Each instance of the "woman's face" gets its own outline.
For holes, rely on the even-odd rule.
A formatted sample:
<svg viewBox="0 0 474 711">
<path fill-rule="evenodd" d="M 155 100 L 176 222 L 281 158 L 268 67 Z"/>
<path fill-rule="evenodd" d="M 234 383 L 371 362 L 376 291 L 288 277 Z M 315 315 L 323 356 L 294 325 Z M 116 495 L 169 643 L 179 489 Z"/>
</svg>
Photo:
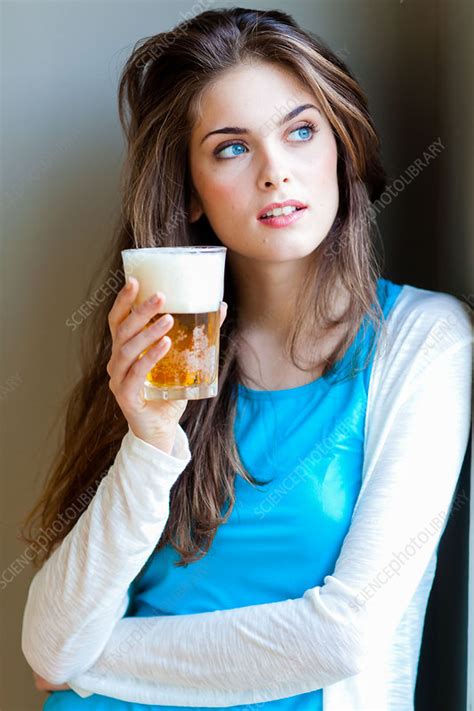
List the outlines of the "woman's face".
<svg viewBox="0 0 474 711">
<path fill-rule="evenodd" d="M 286 69 L 266 63 L 240 65 L 230 70 L 208 89 L 202 102 L 203 114 L 201 121 L 193 127 L 189 152 L 191 178 L 197 195 L 191 201 L 190 221 L 194 222 L 204 213 L 222 244 L 242 257 L 266 261 L 281 261 L 303 257 L 313 252 L 327 235 L 336 217 L 338 206 L 337 159 L 337 144 L 329 122 L 317 108 L 306 108 L 280 126 L 280 121 L 290 112 L 305 104 L 318 105 L 313 96 Z M 257 215 L 270 203 L 290 200 L 297 200 L 307 206 L 298 220 L 287 226 L 275 229 L 258 220 Z M 249 131 L 211 133 L 225 127 L 238 127 Z M 314 124 L 314 130 L 304 126 L 308 123 Z"/>
</svg>

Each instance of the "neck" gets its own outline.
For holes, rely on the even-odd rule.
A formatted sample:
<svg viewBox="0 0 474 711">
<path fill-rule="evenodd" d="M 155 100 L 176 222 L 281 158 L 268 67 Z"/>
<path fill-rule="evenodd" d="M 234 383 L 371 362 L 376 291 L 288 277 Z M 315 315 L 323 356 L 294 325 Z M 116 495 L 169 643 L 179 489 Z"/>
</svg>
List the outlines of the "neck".
<svg viewBox="0 0 474 711">
<path fill-rule="evenodd" d="M 307 274 L 311 255 L 305 258 L 281 262 L 258 261 L 253 259 L 248 259 L 234 252 L 229 252 L 228 261 L 235 287 L 238 307 L 239 331 L 243 333 L 263 334 L 274 342 L 282 344 L 285 342 L 295 318 L 297 298 Z"/>
</svg>

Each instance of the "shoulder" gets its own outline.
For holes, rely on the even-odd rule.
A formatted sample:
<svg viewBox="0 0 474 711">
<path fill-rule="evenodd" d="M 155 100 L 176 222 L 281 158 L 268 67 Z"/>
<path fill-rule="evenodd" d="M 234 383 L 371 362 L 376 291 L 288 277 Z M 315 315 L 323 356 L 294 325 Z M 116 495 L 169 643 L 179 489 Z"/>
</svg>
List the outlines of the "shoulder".
<svg viewBox="0 0 474 711">
<path fill-rule="evenodd" d="M 403 284 L 395 306 L 400 310 L 421 310 L 435 314 L 441 311 L 460 311 L 469 313 L 469 306 L 451 294 L 442 292 L 425 289 L 408 284 Z"/>
<path fill-rule="evenodd" d="M 447 402 L 456 403 L 450 407 L 460 412 L 459 419 L 466 418 L 469 407 L 472 372 L 472 327 L 469 307 L 451 294 L 422 289 L 404 284 L 386 319 L 386 327 L 377 344 L 368 391 L 368 402 L 365 434 L 368 438 L 368 446 L 377 447 L 377 441 L 382 441 L 382 430 L 396 418 L 396 414 L 405 403 L 421 417 L 428 419 L 448 406 Z"/>
<path fill-rule="evenodd" d="M 423 387 L 427 378 L 439 377 L 445 380 L 455 377 L 463 387 L 468 388 L 472 366 L 472 327 L 469 307 L 451 294 L 427 290 L 404 284 L 389 312 L 377 343 L 369 386 L 369 404 L 382 400 L 387 403 L 389 392 L 397 400 L 402 392 L 411 392 L 412 387 Z"/>
<path fill-rule="evenodd" d="M 404 284 L 386 320 L 386 337 L 382 339 L 380 356 L 388 349 L 402 349 L 407 356 L 412 352 L 429 345 L 431 349 L 439 353 L 449 348 L 455 343 L 464 344 L 472 340 L 472 326 L 469 306 L 449 293 L 432 291 Z"/>
</svg>

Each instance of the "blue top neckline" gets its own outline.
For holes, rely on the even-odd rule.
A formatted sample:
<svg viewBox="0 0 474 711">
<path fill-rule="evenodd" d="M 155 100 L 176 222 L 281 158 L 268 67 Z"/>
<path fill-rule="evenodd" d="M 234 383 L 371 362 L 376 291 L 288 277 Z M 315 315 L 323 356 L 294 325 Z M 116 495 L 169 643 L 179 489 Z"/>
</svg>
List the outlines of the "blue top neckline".
<svg viewBox="0 0 474 711">
<path fill-rule="evenodd" d="M 295 396 L 296 395 L 306 395 L 314 389 L 324 386 L 329 387 L 329 382 L 334 376 L 334 367 L 340 368 L 349 356 L 353 349 L 357 340 L 360 336 L 361 331 L 365 326 L 363 321 L 358 332 L 341 360 L 337 361 L 335 365 L 329 372 L 306 384 L 299 386 L 284 389 L 272 390 L 257 390 L 249 388 L 240 383 L 237 383 L 237 394 L 241 397 L 254 400 L 261 399 L 271 399 L 271 400 Z M 380 302 L 382 299 L 382 287 L 387 287 L 387 280 L 380 276 L 377 282 L 377 296 Z M 382 301 L 382 308 L 384 311 L 384 305 Z"/>
<path fill-rule="evenodd" d="M 318 387 L 321 382 L 326 383 L 328 378 L 329 373 L 319 377 L 315 380 L 302 385 L 284 389 L 274 390 L 259 390 L 251 389 L 239 383 L 237 384 L 238 394 L 242 397 L 252 399 L 278 399 L 296 395 L 297 394 L 305 394 L 314 388 Z"/>
</svg>

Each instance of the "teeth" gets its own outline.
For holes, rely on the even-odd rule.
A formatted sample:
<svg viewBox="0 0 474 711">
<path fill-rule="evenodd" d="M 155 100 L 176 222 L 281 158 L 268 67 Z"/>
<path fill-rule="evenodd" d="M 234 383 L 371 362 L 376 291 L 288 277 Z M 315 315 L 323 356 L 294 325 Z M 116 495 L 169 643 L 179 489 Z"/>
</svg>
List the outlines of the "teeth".
<svg viewBox="0 0 474 711">
<path fill-rule="evenodd" d="M 264 214 L 262 217 L 274 216 L 287 215 L 293 212 L 297 209 L 295 206 L 286 206 L 282 208 L 276 208 Z"/>
</svg>

